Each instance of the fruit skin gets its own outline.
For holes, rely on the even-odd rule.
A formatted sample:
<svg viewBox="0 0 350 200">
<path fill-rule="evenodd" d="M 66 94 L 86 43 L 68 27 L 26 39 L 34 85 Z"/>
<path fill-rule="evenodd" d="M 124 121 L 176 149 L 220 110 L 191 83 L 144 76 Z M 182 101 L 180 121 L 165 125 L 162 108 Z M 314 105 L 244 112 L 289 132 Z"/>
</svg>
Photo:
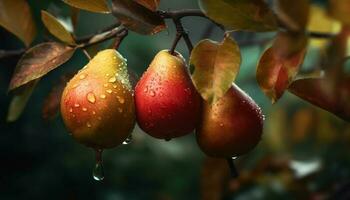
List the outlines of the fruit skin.
<svg viewBox="0 0 350 200">
<path fill-rule="evenodd" d="M 69 81 L 63 93 L 61 100 L 61 113 L 66 126 L 77 141 L 90 147 L 101 149 L 114 147 L 122 143 L 132 131 L 135 124 L 135 112 L 133 94 L 132 88 L 130 84 L 126 66 L 126 61 L 115 49 L 108 49 L 100 52 L 81 70 Z"/>
<path fill-rule="evenodd" d="M 168 50 L 163 50 L 157 54 L 147 70 L 143 75 L 136 86 L 135 91 L 135 100 L 137 121 L 141 129 L 150 135 L 156 138 L 169 140 L 169 139 L 185 135 L 193 131 L 197 124 L 200 116 L 201 102 L 201 98 L 194 86 L 191 79 L 183 57 L 176 51 L 175 55 L 171 55 Z"/>
<path fill-rule="evenodd" d="M 257 145 L 261 138 L 263 127 L 263 115 L 258 105 L 243 91 L 237 86 L 234 83 L 222 98 L 210 105 L 206 102 L 203 102 L 203 108 L 201 122 L 196 131 L 197 141 L 203 152 L 212 157 L 228 157 L 239 156 L 246 153 L 252 149 Z"/>
</svg>

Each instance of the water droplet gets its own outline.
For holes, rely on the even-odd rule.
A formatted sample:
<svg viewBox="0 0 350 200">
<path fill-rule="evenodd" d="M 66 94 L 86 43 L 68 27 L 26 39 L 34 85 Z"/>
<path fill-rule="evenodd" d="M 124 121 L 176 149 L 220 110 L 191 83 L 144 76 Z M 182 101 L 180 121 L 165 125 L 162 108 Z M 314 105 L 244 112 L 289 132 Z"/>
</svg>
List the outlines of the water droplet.
<svg viewBox="0 0 350 200">
<path fill-rule="evenodd" d="M 106 95 L 105 94 L 101 94 L 100 97 L 100 98 L 105 99 L 106 97 Z"/>
<path fill-rule="evenodd" d="M 107 74 L 105 74 L 106 77 L 110 77 L 109 76 L 108 72 Z"/>
<path fill-rule="evenodd" d="M 150 92 L 150 96 L 153 97 L 155 96 L 155 93 L 152 89 Z"/>
<path fill-rule="evenodd" d="M 86 78 L 86 74 L 82 74 L 79 76 L 79 80 L 80 78 L 81 80 Z"/>
<path fill-rule="evenodd" d="M 146 93 L 147 93 L 148 89 L 148 87 L 146 86 L 143 91 Z"/>
<path fill-rule="evenodd" d="M 69 111 L 71 114 L 73 112 L 73 108 L 70 108 Z"/>
<path fill-rule="evenodd" d="M 76 107 L 76 108 L 80 106 L 77 102 L 76 104 L 75 102 L 74 107 Z"/>
<path fill-rule="evenodd" d="M 88 109 L 84 107 L 83 106 L 82 111 L 86 112 L 87 110 Z"/>
<path fill-rule="evenodd" d="M 122 144 L 125 145 L 130 144 L 132 141 L 132 135 L 130 134 L 125 140 L 125 142 L 124 140 Z"/>
<path fill-rule="evenodd" d="M 104 87 L 108 87 L 108 83 L 106 83 L 105 82 Z"/>
<path fill-rule="evenodd" d="M 87 122 L 86 125 L 89 129 L 90 128 L 92 127 L 91 123 Z"/>
<path fill-rule="evenodd" d="M 113 85 L 113 88 L 117 88 L 117 85 Z"/>
<path fill-rule="evenodd" d="M 96 112 L 94 111 L 91 112 L 93 113 L 91 114 L 96 115 Z"/>
<path fill-rule="evenodd" d="M 123 98 L 119 96 L 117 96 L 117 100 L 118 98 L 119 103 L 123 104 L 125 102 L 124 98 Z"/>
<path fill-rule="evenodd" d="M 102 181 L 104 178 L 104 173 L 102 159 L 102 154 L 103 150 L 101 149 L 97 149 L 95 150 L 96 158 L 96 162 L 95 166 L 93 170 L 93 178 L 97 181 Z"/>
<path fill-rule="evenodd" d="M 230 159 L 235 160 L 239 157 L 235 156 L 234 156 Z"/>
<path fill-rule="evenodd" d="M 112 90 L 111 89 L 107 89 L 106 92 L 110 94 L 112 93 Z"/>
<path fill-rule="evenodd" d="M 116 81 L 116 77 L 112 77 L 107 81 L 111 83 L 117 82 Z"/>
<path fill-rule="evenodd" d="M 87 96 L 87 100 L 91 103 L 95 103 L 96 99 L 94 94 L 92 93 L 88 93 Z"/>
</svg>

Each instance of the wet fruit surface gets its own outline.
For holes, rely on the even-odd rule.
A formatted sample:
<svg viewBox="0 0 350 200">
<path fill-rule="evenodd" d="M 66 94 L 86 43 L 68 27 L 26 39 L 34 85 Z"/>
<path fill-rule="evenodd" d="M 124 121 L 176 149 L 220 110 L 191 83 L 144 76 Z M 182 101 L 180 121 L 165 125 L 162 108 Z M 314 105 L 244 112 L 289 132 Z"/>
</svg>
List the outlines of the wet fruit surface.
<svg viewBox="0 0 350 200">
<path fill-rule="evenodd" d="M 189 133 L 194 130 L 199 118 L 201 99 L 194 87 L 183 58 L 178 52 L 176 56 L 172 55 L 166 50 L 165 50 L 158 53 L 138 83 L 135 89 L 135 98 L 137 121 L 142 130 L 154 137 L 168 140 L 172 138 L 182 136 Z"/>
<path fill-rule="evenodd" d="M 88 146 L 95 148 L 110 148 L 122 143 L 128 137 L 134 126 L 135 120 L 135 111 L 134 107 L 133 92 L 128 77 L 126 66 L 126 61 L 116 50 L 104 50 L 97 54 L 82 70 L 77 73 L 67 85 L 63 93 L 61 101 L 61 111 L 65 124 L 76 140 Z"/>
<path fill-rule="evenodd" d="M 217 157 L 227 157 L 238 156 L 246 153 L 255 147 L 258 143 L 260 141 L 263 127 L 263 115 L 258 105 L 244 92 L 238 87 L 238 86 L 234 85 L 226 92 L 225 96 L 220 99 L 211 105 L 205 102 L 203 104 L 203 111 L 200 126 L 196 129 L 197 140 L 200 147 L 207 155 Z"/>
</svg>

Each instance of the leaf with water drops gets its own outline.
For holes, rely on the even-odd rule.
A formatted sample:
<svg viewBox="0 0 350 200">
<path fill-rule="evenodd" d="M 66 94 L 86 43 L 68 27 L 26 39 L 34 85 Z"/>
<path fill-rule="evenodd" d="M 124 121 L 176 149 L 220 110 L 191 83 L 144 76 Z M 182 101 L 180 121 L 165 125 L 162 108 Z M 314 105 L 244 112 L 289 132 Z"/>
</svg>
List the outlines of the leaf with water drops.
<svg viewBox="0 0 350 200">
<path fill-rule="evenodd" d="M 126 0 L 112 0 L 112 12 L 115 17 L 127 28 L 140 34 L 155 34 L 165 29 L 166 27 L 164 20 L 160 17 L 158 13 L 150 10 L 134 1 Z"/>
<path fill-rule="evenodd" d="M 42 43 L 28 50 L 21 58 L 17 64 L 15 71 L 10 83 L 9 90 L 12 90 L 31 81 L 39 78 L 45 75 L 52 70 L 63 64 L 71 58 L 75 51 L 75 48 L 70 47 L 59 43 L 53 42 L 49 42 L 45 43 Z"/>
<path fill-rule="evenodd" d="M 194 72 L 192 76 L 194 84 L 201 95 L 204 99 L 210 102 L 214 102 L 224 95 L 231 86 L 237 75 L 240 67 L 241 61 L 241 56 L 239 48 L 235 41 L 231 37 L 227 36 L 221 43 L 216 42 L 208 39 L 200 41 L 195 47 L 192 52 L 190 58 L 190 64 L 194 66 Z"/>
<path fill-rule="evenodd" d="M 104 13 L 110 13 L 110 11 L 106 0 L 62 0 L 66 3 L 73 7 L 89 11 L 93 12 Z"/>
<path fill-rule="evenodd" d="M 29 46 L 31 42 L 32 42 L 36 35 L 36 27 L 32 15 L 31 10 L 26 0 L 0 0 L 0 26 L 4 27 L 7 30 L 15 35 L 24 42 L 26 46 Z"/>
<path fill-rule="evenodd" d="M 67 44 L 73 45 L 76 44 L 73 35 L 57 20 L 54 16 L 47 12 L 43 10 L 41 12 L 41 18 L 44 24 L 50 33 L 63 42 Z"/>
<path fill-rule="evenodd" d="M 202 11 L 210 18 L 216 22 L 223 25 L 226 29 L 231 30 L 237 30 L 260 31 L 272 31 L 277 29 L 277 21 L 274 14 L 268 6 L 264 0 L 204 0 L 199 0 L 199 4 Z"/>
<path fill-rule="evenodd" d="M 37 80 L 30 82 L 25 85 L 24 85 L 16 90 L 14 95 L 11 101 L 8 112 L 7 117 L 7 121 L 10 122 L 16 121 L 19 118 L 23 111 L 35 87 L 39 80 L 38 78 Z"/>
</svg>

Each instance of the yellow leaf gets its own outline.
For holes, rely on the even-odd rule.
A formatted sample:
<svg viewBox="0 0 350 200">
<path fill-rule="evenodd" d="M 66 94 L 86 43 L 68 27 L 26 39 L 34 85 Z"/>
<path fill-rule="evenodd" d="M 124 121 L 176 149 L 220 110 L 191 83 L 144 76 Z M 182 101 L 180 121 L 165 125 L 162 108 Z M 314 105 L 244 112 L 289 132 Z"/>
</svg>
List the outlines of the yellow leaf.
<svg viewBox="0 0 350 200">
<path fill-rule="evenodd" d="M 0 0 L 0 26 L 2 26 L 7 30 L 15 35 L 24 42 L 26 46 L 29 46 L 31 42 L 32 42 L 36 35 L 36 27 L 32 15 L 30 8 L 26 0 Z"/>
<path fill-rule="evenodd" d="M 49 13 L 45 11 L 41 11 L 41 17 L 44 24 L 50 33 L 63 42 L 68 44 L 73 45 L 75 44 L 75 41 L 71 33 L 53 16 Z"/>
<path fill-rule="evenodd" d="M 104 13 L 110 13 L 106 0 L 62 0 L 66 3 L 73 7 L 93 12 Z"/>
<path fill-rule="evenodd" d="M 220 43 L 206 39 L 199 42 L 193 50 L 190 57 L 190 64 L 194 66 L 194 72 L 192 76 L 195 85 L 197 89 L 204 99 L 211 103 L 214 102 L 224 95 L 231 86 L 236 77 L 238 73 L 241 62 L 241 56 L 239 48 L 235 41 L 229 37 L 225 37 L 222 43 Z"/>
</svg>

